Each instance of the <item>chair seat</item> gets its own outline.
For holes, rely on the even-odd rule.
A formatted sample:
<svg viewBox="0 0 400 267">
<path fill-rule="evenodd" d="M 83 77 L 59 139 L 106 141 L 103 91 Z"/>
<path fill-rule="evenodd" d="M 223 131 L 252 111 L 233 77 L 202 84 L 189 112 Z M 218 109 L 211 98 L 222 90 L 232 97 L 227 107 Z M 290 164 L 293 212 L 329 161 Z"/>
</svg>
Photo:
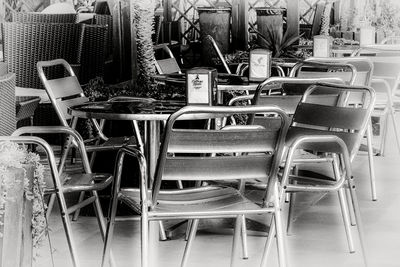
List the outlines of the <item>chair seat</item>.
<svg viewBox="0 0 400 267">
<path fill-rule="evenodd" d="M 260 206 L 257 205 L 243 196 L 239 191 L 231 187 L 211 186 L 204 186 L 206 187 L 191 188 L 179 190 L 166 190 L 160 191 L 158 202 L 154 210 L 149 213 L 149 216 L 158 217 L 176 217 L 177 215 L 181 217 L 190 216 L 195 210 L 196 216 L 193 217 L 204 217 L 217 211 L 219 215 L 224 214 L 228 216 L 218 216 L 221 217 L 234 216 L 234 214 L 239 214 L 248 213 L 249 210 L 253 210 L 253 213 L 262 213 Z M 130 206 L 136 210 L 136 212 L 140 212 L 139 190 L 129 188 L 131 189 L 121 189 L 121 199 Z M 265 209 L 265 212 L 270 212 L 271 210 Z"/>
<path fill-rule="evenodd" d="M 62 188 L 64 193 L 76 192 L 87 191 L 98 190 L 102 190 L 111 184 L 113 177 L 111 174 L 103 173 L 89 173 L 91 174 L 84 173 L 75 174 L 67 175 L 64 179 Z M 46 193 L 53 191 L 52 188 L 47 188 Z"/>
</svg>

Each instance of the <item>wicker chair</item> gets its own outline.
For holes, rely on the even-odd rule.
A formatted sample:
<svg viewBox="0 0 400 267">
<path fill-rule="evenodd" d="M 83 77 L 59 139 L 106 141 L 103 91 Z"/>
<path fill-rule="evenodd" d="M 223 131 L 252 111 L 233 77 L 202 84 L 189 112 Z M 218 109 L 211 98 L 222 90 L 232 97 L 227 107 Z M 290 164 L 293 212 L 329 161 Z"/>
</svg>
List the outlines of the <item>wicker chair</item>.
<svg viewBox="0 0 400 267">
<path fill-rule="evenodd" d="M 77 20 L 77 14 L 48 14 L 36 12 L 16 12 L 12 13 L 12 22 L 27 23 L 75 23 Z"/>
<path fill-rule="evenodd" d="M 11 135 L 16 128 L 15 104 L 15 73 L 9 73 L 0 77 L 0 123 L 1 121 L 0 130 L 0 136 L 6 136 Z"/>
<path fill-rule="evenodd" d="M 80 45 L 82 38 L 82 26 L 78 24 L 68 23 L 52 23 L 50 24 L 6 22 L 2 24 L 4 37 L 4 57 L 8 64 L 8 71 L 16 74 L 16 86 L 28 88 L 35 88 L 42 89 L 44 88 L 39 79 L 36 68 L 36 63 L 41 60 L 47 60 L 59 58 L 63 58 L 70 62 L 79 62 L 80 49 Z M 54 78 L 63 76 L 62 68 L 54 68 L 48 70 L 50 76 Z"/>
<path fill-rule="evenodd" d="M 107 31 L 106 44 L 107 42 L 105 56 L 107 60 L 112 54 L 113 50 L 113 20 L 111 15 L 107 15 L 95 14 L 93 20 L 93 24 L 107 26 Z"/>
</svg>

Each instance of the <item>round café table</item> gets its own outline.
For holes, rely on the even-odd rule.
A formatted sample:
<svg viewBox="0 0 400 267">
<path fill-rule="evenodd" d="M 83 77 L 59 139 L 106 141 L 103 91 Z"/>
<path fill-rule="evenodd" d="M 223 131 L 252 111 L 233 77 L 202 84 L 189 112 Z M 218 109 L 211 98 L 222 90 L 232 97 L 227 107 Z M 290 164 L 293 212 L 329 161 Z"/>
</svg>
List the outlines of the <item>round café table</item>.
<svg viewBox="0 0 400 267">
<path fill-rule="evenodd" d="M 144 121 L 145 151 L 145 155 L 147 159 L 148 169 L 148 176 L 150 185 L 153 181 L 153 180 L 157 158 L 159 153 L 160 133 L 160 123 L 167 120 L 170 115 L 187 104 L 184 101 L 158 100 L 143 98 L 130 98 L 128 97 L 117 101 L 111 101 L 89 102 L 71 107 L 68 109 L 68 113 L 73 116 L 73 120 L 77 120 L 79 118 L 105 120 L 109 120 Z"/>
</svg>

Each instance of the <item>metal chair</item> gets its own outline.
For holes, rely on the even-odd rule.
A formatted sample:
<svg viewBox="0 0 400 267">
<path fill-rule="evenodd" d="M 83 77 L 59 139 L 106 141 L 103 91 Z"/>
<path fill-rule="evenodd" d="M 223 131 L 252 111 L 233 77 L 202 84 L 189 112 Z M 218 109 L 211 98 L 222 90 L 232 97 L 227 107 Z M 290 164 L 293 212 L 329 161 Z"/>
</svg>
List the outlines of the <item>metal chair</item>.
<svg viewBox="0 0 400 267">
<path fill-rule="evenodd" d="M 365 263 L 367 265 L 362 224 L 355 189 L 354 179 L 351 175 L 351 163 L 357 152 L 370 118 L 375 99 L 375 91 L 371 88 L 319 83 L 308 88 L 297 107 L 285 141 L 289 148 L 286 158 L 281 182 L 284 189 L 282 193 L 295 192 L 314 192 L 318 193 L 337 192 L 339 197 L 350 252 L 354 252 L 354 244 L 351 236 L 349 212 L 346 202 L 345 188 L 350 189 L 351 206 L 353 207 Z M 332 168 L 333 176 L 328 179 L 323 179 L 309 175 L 292 175 L 292 167 L 297 163 L 296 152 L 303 149 L 323 153 L 332 154 Z M 351 94 L 360 94 L 364 95 L 364 101 L 361 105 L 349 106 L 346 101 L 351 98 Z M 314 159 L 309 162 L 314 165 Z M 307 162 L 301 159 L 299 161 Z"/>
<path fill-rule="evenodd" d="M 370 85 L 373 69 L 373 64 L 367 57 L 345 57 L 343 58 L 310 58 L 303 62 L 295 65 L 291 72 L 291 76 L 301 77 L 305 76 L 310 78 L 314 77 L 316 78 L 328 76 L 331 77 L 339 77 L 348 84 L 353 85 L 366 86 Z M 374 155 L 373 151 L 372 140 L 373 136 L 372 131 L 372 119 L 367 128 L 366 133 L 369 167 L 371 186 L 371 196 L 373 201 L 377 200 L 375 177 L 375 172 L 373 156 Z M 362 99 L 362 94 L 352 94 L 353 99 L 348 100 L 348 105 L 358 105 Z M 336 64 L 336 67 L 332 68 L 325 68 L 325 66 L 319 66 L 313 64 L 332 64 Z M 320 69 L 328 71 L 321 73 Z M 307 70 L 302 68 L 310 68 Z"/>
<path fill-rule="evenodd" d="M 372 75 L 371 85 L 375 90 L 377 94 L 377 98 L 372 116 L 380 118 L 380 123 L 382 131 L 382 136 L 380 144 L 379 153 L 380 155 L 384 155 L 386 143 L 387 127 L 388 126 L 387 119 L 390 115 L 394 131 L 398 150 L 400 153 L 400 135 L 395 117 L 394 118 L 395 112 L 399 110 L 399 103 L 400 103 L 398 87 L 400 83 L 400 45 L 395 46 L 383 45 L 378 49 L 371 50 L 368 46 L 367 50 L 363 48 L 359 50 L 357 55 L 362 55 L 366 52 L 374 51 L 379 53 L 375 53 L 368 58 L 372 61 L 374 68 Z M 392 54 L 394 49 L 398 49 L 396 53 Z M 384 46 L 390 47 L 385 51 Z"/>
<path fill-rule="evenodd" d="M 278 195 L 277 174 L 280 159 L 282 155 L 282 146 L 288 120 L 287 115 L 280 109 L 276 107 L 213 107 L 187 106 L 171 115 L 167 122 L 156 171 L 154 184 L 149 185 L 146 175 L 146 162 L 140 151 L 133 149 L 120 149 L 115 182 L 113 188 L 113 199 L 110 207 L 106 241 L 103 257 L 103 265 L 107 261 L 114 228 L 117 200 L 122 200 L 135 210 L 141 214 L 142 267 L 148 266 L 149 247 L 148 242 L 149 234 L 148 225 L 150 221 L 187 218 L 194 220 L 192 225 L 182 261 L 180 266 L 186 266 L 189 254 L 195 235 L 199 219 L 206 218 L 236 218 L 236 224 L 232 252 L 231 265 L 234 263 L 243 215 L 272 213 L 277 231 L 278 250 L 280 266 L 286 266 L 284 240 Z M 250 114 L 254 113 L 274 113 L 282 119 L 279 127 L 266 129 L 262 127 L 253 125 L 223 130 L 195 129 L 175 129 L 174 125 L 179 120 L 212 118 L 237 114 Z M 204 180 L 212 180 L 253 179 L 261 179 L 269 184 L 264 204 L 260 206 L 246 199 L 240 191 L 230 187 L 213 185 L 172 190 L 160 190 L 161 180 L 176 180 L 180 179 L 193 181 Z M 140 163 L 141 168 L 140 177 L 141 184 L 140 190 L 129 188 L 120 188 L 122 160 L 126 154 L 136 157 Z M 266 255 L 263 254 L 262 267 L 266 262 Z M 272 240 L 273 235 L 269 235 L 268 240 Z"/>
<path fill-rule="evenodd" d="M 106 225 L 97 192 L 104 189 L 111 184 L 113 177 L 111 174 L 99 173 L 92 173 L 88 158 L 86 152 L 82 137 L 74 130 L 69 127 L 57 126 L 44 126 L 40 127 L 30 126 L 28 127 L 22 127 L 16 130 L 11 137 L 0 137 L 0 140 L 6 140 L 23 144 L 31 144 L 40 146 L 44 151 L 48 161 L 52 182 L 51 184 L 46 184 L 45 194 L 52 194 L 56 195 L 60 209 L 60 213 L 68 244 L 69 251 L 71 256 L 73 266 L 80 266 L 78 258 L 78 254 L 71 228 L 71 223 L 69 215 L 78 209 L 93 203 L 101 235 L 104 240 Z M 61 165 L 57 166 L 55 157 L 52 149 L 49 144 L 39 137 L 31 136 L 19 136 L 22 135 L 31 134 L 35 135 L 42 133 L 63 134 L 67 135 L 77 143 L 82 161 L 83 169 L 83 173 L 66 174 Z M 89 192 L 91 196 L 80 203 L 69 207 L 66 206 L 65 194 L 75 192 Z"/>
<path fill-rule="evenodd" d="M 69 106 L 81 104 L 88 101 L 88 99 L 84 94 L 82 89 L 70 65 L 64 59 L 55 59 L 57 60 L 43 61 L 39 61 L 37 64 L 38 73 L 56 113 L 62 125 L 68 127 L 75 129 L 79 118 L 72 118 L 72 116 L 67 113 Z M 94 119 L 90 119 L 95 131 L 96 137 L 86 140 L 85 139 L 86 151 L 92 154 L 90 161 L 90 165 L 92 166 L 94 162 L 96 152 L 103 151 L 117 150 L 123 146 L 126 145 L 136 146 L 136 138 L 120 137 L 106 137 L 102 131 L 104 124 L 104 120 L 99 123 Z M 58 66 L 61 65 L 65 70 L 69 76 L 56 79 L 48 79 L 45 73 L 46 67 Z M 60 160 L 61 169 L 63 168 L 71 146 L 76 146 L 76 144 L 70 140 L 66 140 L 66 146 Z M 51 207 L 54 200 L 54 195 L 53 195 L 49 204 L 49 212 L 51 211 Z M 135 131 L 134 132 L 135 136 L 140 138 L 140 133 Z M 73 219 L 77 218 L 79 212 L 78 211 Z M 83 197 L 83 193 L 80 198 L 81 200 Z M 71 123 L 67 123 L 69 119 Z"/>
<path fill-rule="evenodd" d="M 161 59 L 156 59 L 155 65 L 158 73 L 161 74 L 182 73 L 180 68 L 172 52 L 168 46 L 168 44 L 162 44 L 154 45 L 153 47 L 155 51 L 162 50 L 167 53 L 167 55 L 170 57 Z"/>
<path fill-rule="evenodd" d="M 356 50 L 351 54 L 352 57 L 357 56 L 374 56 L 385 57 L 400 56 L 400 45 L 398 44 L 375 44 L 371 45 L 367 45 L 363 46 Z"/>
<path fill-rule="evenodd" d="M 289 77 L 306 78 L 339 78 L 349 84 L 353 84 L 355 80 L 357 71 L 355 67 L 351 64 L 345 63 L 346 64 L 338 63 L 315 62 L 305 61 L 301 61 L 293 66 L 289 74 Z"/>
</svg>

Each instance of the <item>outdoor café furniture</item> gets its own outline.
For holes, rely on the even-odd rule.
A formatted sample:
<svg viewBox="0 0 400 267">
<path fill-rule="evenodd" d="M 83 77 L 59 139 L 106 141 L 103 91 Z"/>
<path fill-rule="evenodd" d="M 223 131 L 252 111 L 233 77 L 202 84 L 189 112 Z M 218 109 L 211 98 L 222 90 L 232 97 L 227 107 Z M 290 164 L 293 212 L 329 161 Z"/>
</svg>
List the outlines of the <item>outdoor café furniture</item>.
<svg viewBox="0 0 400 267">
<path fill-rule="evenodd" d="M 153 46 L 155 53 L 156 53 L 161 50 L 169 56 L 161 59 L 156 59 L 155 66 L 158 73 L 161 74 L 182 73 L 180 68 L 172 52 L 168 46 L 168 44 L 158 44 Z"/>
<path fill-rule="evenodd" d="M 140 189 L 128 188 L 120 188 L 121 178 L 121 168 L 117 169 L 106 239 L 104 250 L 103 263 L 107 261 L 113 235 L 117 201 L 122 200 L 133 209 L 141 214 L 141 254 L 142 266 L 149 266 L 149 254 L 154 247 L 149 247 L 149 230 L 148 226 L 150 221 L 170 219 L 193 219 L 181 266 L 188 266 L 188 258 L 194 239 L 199 219 L 208 218 L 236 218 L 236 224 L 232 249 L 231 266 L 238 256 L 237 251 L 243 214 L 274 214 L 272 224 L 276 225 L 279 265 L 287 266 L 285 244 L 282 223 L 277 180 L 277 175 L 279 160 L 282 154 L 283 142 L 288 118 L 282 110 L 276 107 L 223 107 L 187 106 L 174 113 L 169 117 L 162 142 L 157 167 L 154 174 L 154 180 L 147 176 L 146 163 L 143 155 L 136 149 L 124 149 L 120 151 L 118 162 L 122 162 L 126 153 L 138 159 L 141 167 L 140 176 Z M 211 118 L 239 114 L 266 113 L 276 114 L 281 119 L 281 123 L 274 128 L 266 128 L 254 125 L 242 126 L 238 128 L 234 126 L 225 130 L 195 129 L 177 129 L 174 124 L 179 120 Z M 161 181 L 182 179 L 192 181 L 209 180 L 256 179 L 265 180 L 270 185 L 266 193 L 265 204 L 260 206 L 245 198 L 242 192 L 231 187 L 213 185 L 175 190 L 160 190 Z M 266 254 L 263 252 L 262 267 L 266 262 Z M 275 235 L 268 235 L 268 241 L 272 239 Z"/>
<path fill-rule="evenodd" d="M 395 134 L 398 149 L 400 153 L 400 137 L 397 123 L 394 116 L 394 112 L 398 110 L 399 97 L 398 88 L 400 77 L 400 45 L 370 45 L 372 46 L 363 47 L 358 50 L 355 56 L 368 56 L 374 65 L 374 69 L 372 75 L 371 86 L 377 91 L 377 98 L 373 115 L 380 117 L 380 123 L 382 131 L 379 153 L 384 156 L 387 131 L 387 117 L 390 116 Z"/>
<path fill-rule="evenodd" d="M 5 136 L 10 135 L 16 128 L 16 114 L 15 83 L 15 73 L 4 73 L 4 75 L 0 75 L 0 110 L 1 108 L 0 117 L 1 124 L 0 129 L 0 134 Z"/>
<path fill-rule="evenodd" d="M 44 86 L 53 107 L 61 124 L 65 127 L 70 127 L 75 130 L 77 124 L 78 118 L 73 119 L 67 112 L 68 107 L 74 105 L 83 104 L 89 100 L 85 95 L 70 65 L 63 59 L 55 59 L 57 60 L 43 61 L 38 61 L 37 66 L 38 74 Z M 93 166 L 96 151 L 97 152 L 104 151 L 117 150 L 125 145 L 136 145 L 136 139 L 133 137 L 107 137 L 102 130 L 104 121 L 100 125 L 97 120 L 91 119 L 91 124 L 94 128 L 94 136 L 88 140 L 85 140 L 85 148 L 88 153 L 91 153 L 90 166 Z M 58 67 L 63 69 L 67 76 L 54 79 L 49 78 L 45 72 L 48 67 Z M 76 143 L 68 141 L 62 155 L 60 164 L 62 169 L 64 165 L 71 147 L 76 146 Z M 53 194 L 52 199 L 49 205 L 49 212 L 51 212 L 51 207 L 55 197 Z M 140 133 L 134 132 L 135 136 L 140 136 Z M 83 197 L 83 193 L 80 198 L 81 200 Z"/>
<path fill-rule="evenodd" d="M 367 254 L 365 250 L 363 228 L 355 188 L 354 180 L 351 173 L 351 162 L 357 153 L 372 112 L 375 99 L 375 94 L 373 88 L 367 87 L 327 84 L 320 83 L 312 86 L 306 91 L 297 107 L 287 134 L 285 142 L 289 148 L 286 158 L 281 183 L 284 189 L 281 194 L 289 192 L 308 192 L 312 193 L 337 192 L 340 200 L 350 252 L 355 252 L 351 235 L 348 203 L 354 212 L 365 264 L 367 266 Z M 293 175 L 292 170 L 293 166 L 298 164 L 296 157 L 296 153 L 299 149 L 332 154 L 332 167 L 333 177 L 327 180 L 311 176 Z M 350 94 L 358 95 L 362 92 L 363 96 L 360 100 L 360 105 L 348 106 L 346 100 Z M 346 204 L 345 188 L 350 190 L 350 201 Z M 322 93 L 325 97 L 321 98 Z"/>
<path fill-rule="evenodd" d="M 305 60 L 305 62 L 312 62 L 334 64 L 351 64 L 355 69 L 355 76 L 346 78 L 345 74 L 342 70 L 334 72 L 333 74 L 337 73 L 338 76 L 342 78 L 345 82 L 351 85 L 366 86 L 370 86 L 374 67 L 372 62 L 370 58 L 366 57 L 354 57 L 332 58 L 318 58 L 312 57 Z M 371 187 L 371 192 L 372 200 L 376 202 L 377 198 L 375 176 L 375 172 L 373 154 L 374 156 L 372 141 L 373 137 L 372 126 L 372 117 L 368 124 L 366 133 L 369 167 Z M 359 104 L 359 96 L 353 94 L 355 97 L 355 102 L 357 103 L 352 103 L 353 99 L 348 99 L 348 105 Z"/>
<path fill-rule="evenodd" d="M 99 173 L 92 173 L 88 158 L 86 152 L 82 137 L 74 130 L 69 127 L 59 126 L 29 126 L 27 127 L 22 127 L 16 130 L 11 137 L 1 137 L 0 140 L 7 140 L 23 144 L 32 144 L 37 145 L 43 148 L 47 158 L 50 169 L 51 177 L 51 181 L 46 183 L 45 194 L 55 194 L 57 198 L 60 210 L 60 213 L 64 229 L 72 262 L 72 266 L 76 267 L 80 266 L 78 253 L 71 227 L 71 223 L 69 215 L 76 210 L 93 203 L 101 235 L 104 240 L 104 234 L 106 230 L 106 222 L 105 222 L 97 191 L 102 190 L 111 184 L 113 177 L 111 174 Z M 64 175 L 65 173 L 61 165 L 57 165 L 53 151 L 49 144 L 42 139 L 34 136 L 19 136 L 21 135 L 32 134 L 34 135 L 42 133 L 64 134 L 69 136 L 77 143 L 82 161 L 83 169 L 83 173 L 76 173 Z M 65 198 L 65 194 L 75 192 L 87 192 L 91 196 L 78 204 L 68 207 Z"/>
</svg>

